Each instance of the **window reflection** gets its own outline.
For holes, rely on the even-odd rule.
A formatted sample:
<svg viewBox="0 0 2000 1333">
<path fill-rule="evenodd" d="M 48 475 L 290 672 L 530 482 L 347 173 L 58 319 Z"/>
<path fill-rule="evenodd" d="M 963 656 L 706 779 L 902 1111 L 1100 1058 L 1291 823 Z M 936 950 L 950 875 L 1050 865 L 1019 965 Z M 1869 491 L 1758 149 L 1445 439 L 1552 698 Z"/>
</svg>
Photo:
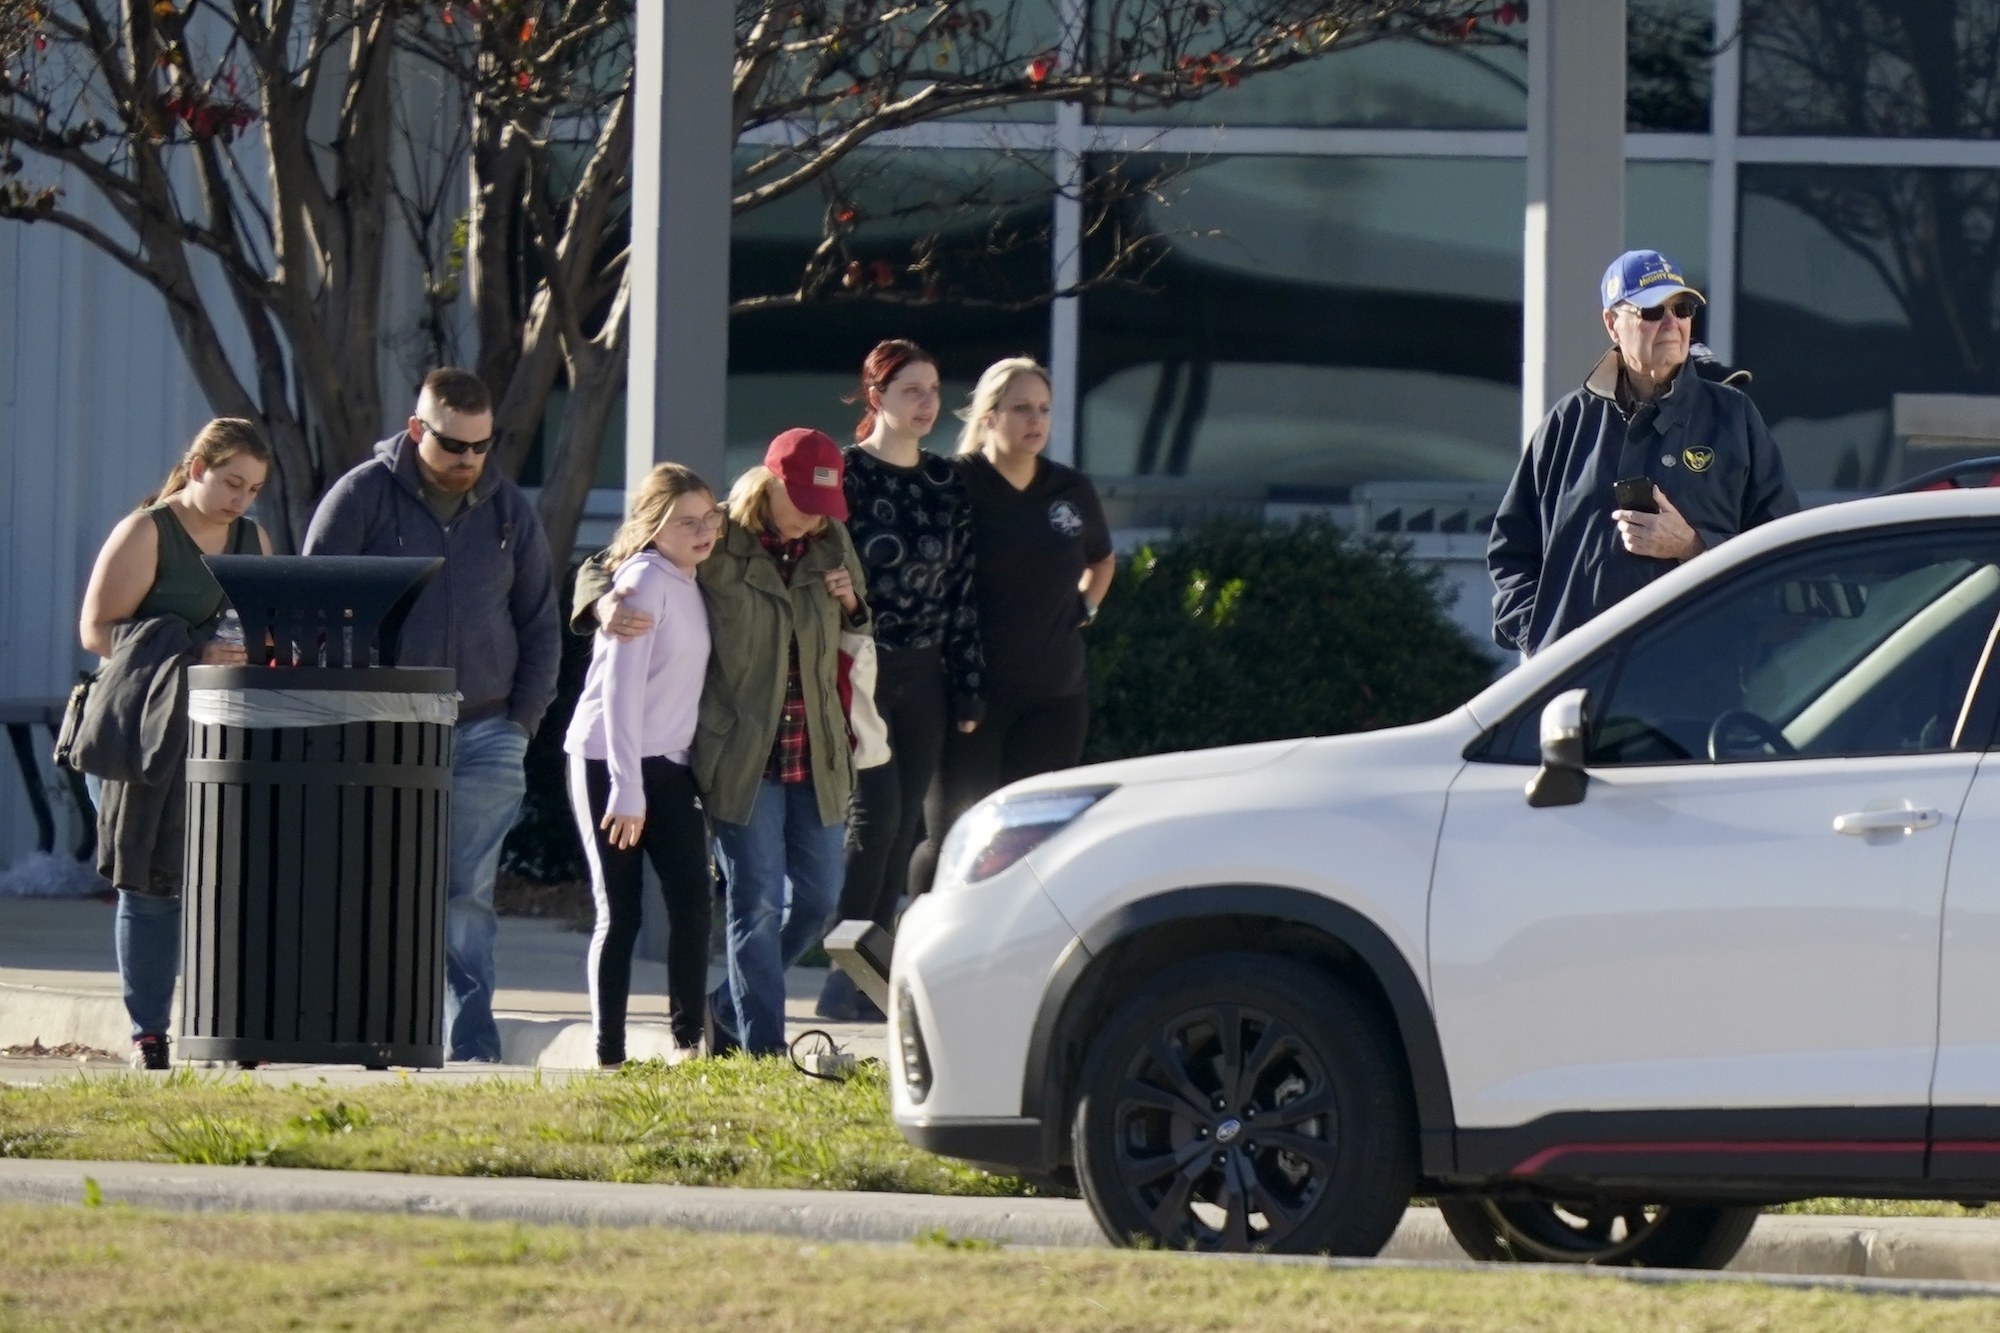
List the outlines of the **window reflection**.
<svg viewBox="0 0 2000 1333">
<path fill-rule="evenodd" d="M 1770 165 L 1743 167 L 1737 361 L 1756 372 L 1751 391 L 1774 431 L 1798 485 L 1871 490 L 1917 469 L 1900 456 L 1891 434 L 1892 397 L 1898 393 L 1992 394 L 2000 380 L 2000 258 L 1995 219 L 2000 216 L 2000 172 Z"/>
<path fill-rule="evenodd" d="M 1526 21 L 1492 27 L 1505 45 L 1424 44 L 1405 40 L 1373 42 L 1249 80 L 1191 103 L 1152 109 L 1108 108 L 1099 114 L 1103 123 L 1458 129 L 1522 129 L 1527 119 Z M 1713 38 L 1711 0 L 1628 0 L 1628 128 L 1648 131 L 1705 132 L 1708 127 Z"/>
<path fill-rule="evenodd" d="M 790 426 L 813 425 L 844 441 L 850 438 L 857 410 L 842 403 L 869 348 L 885 337 L 912 337 L 939 358 L 948 405 L 957 404 L 985 364 L 1011 354 L 1047 355 L 1053 163 L 1049 155 L 965 150 L 867 150 L 854 154 L 821 184 L 740 216 L 733 226 L 727 448 L 730 475 L 758 460 L 769 437 Z M 849 259 L 815 268 L 813 261 L 827 216 L 849 210 Z M 956 423 L 945 417 L 926 444 L 949 452 Z M 802 274 L 815 297 L 798 300 Z"/>
<path fill-rule="evenodd" d="M 2000 4 L 1992 0 L 1936 0 L 1918 5 L 1907 0 L 1743 0 L 1744 90 L 1741 103 L 1743 131 L 1748 134 L 1835 134 L 1875 137 L 1990 138 L 2000 131 Z"/>
<path fill-rule="evenodd" d="M 1083 297 L 1082 461 L 1096 475 L 1194 477 L 1271 486 L 1281 492 L 1325 495 L 1366 480 L 1406 477 L 1502 482 L 1518 452 L 1522 163 L 1453 159 L 1327 159 L 1237 157 L 1209 159 L 1184 169 L 1156 159 L 1095 160 L 1092 172 L 1162 172 L 1161 201 L 1146 205 L 1136 222 L 1159 233 L 1163 254 L 1141 290 L 1102 288 Z"/>
</svg>

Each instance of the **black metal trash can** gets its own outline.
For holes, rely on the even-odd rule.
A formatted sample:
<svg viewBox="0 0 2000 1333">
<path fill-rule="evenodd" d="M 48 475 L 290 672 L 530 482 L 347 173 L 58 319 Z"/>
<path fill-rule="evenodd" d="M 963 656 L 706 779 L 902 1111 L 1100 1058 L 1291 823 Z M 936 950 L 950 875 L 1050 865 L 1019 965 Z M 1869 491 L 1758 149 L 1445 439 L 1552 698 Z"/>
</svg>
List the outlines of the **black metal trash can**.
<svg viewBox="0 0 2000 1333">
<path fill-rule="evenodd" d="M 197 1060 L 441 1066 L 444 1058 L 444 927 L 448 865 L 455 672 L 394 666 L 394 641 L 410 605 L 441 562 L 433 560 L 218 557 L 209 561 L 243 620 L 246 639 L 275 664 L 190 668 L 187 852 L 183 907 L 183 996 L 179 1054 Z"/>
</svg>

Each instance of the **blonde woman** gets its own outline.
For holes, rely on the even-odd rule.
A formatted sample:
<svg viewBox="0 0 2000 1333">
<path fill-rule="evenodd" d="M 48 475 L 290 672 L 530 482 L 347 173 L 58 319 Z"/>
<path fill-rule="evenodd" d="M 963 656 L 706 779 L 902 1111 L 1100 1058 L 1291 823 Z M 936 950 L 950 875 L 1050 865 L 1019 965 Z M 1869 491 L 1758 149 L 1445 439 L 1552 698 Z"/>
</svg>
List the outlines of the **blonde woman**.
<svg viewBox="0 0 2000 1333">
<path fill-rule="evenodd" d="M 632 954 L 640 923 L 644 857 L 651 860 L 660 882 L 669 926 L 667 970 L 669 1024 L 677 1058 L 698 1053 L 704 1030 L 711 891 L 705 822 L 690 765 L 697 715 L 711 650 L 710 624 L 695 572 L 715 546 L 724 517 L 705 481 L 681 465 L 664 462 L 647 475 L 605 557 L 615 588 L 653 620 L 647 633 L 622 640 L 600 632 L 565 742 L 570 798 L 589 867 L 597 916 L 586 963 L 598 1063 L 612 1069 L 624 1062 Z"/>
<path fill-rule="evenodd" d="M 986 710 L 977 731 L 948 734 L 940 774 L 925 801 L 927 840 L 912 864 L 912 892 L 928 889 L 939 846 L 954 820 L 972 804 L 1009 782 L 1080 763 L 1089 715 L 1083 631 L 1109 589 L 1115 568 L 1109 533 L 1094 486 L 1081 472 L 1043 457 L 1051 429 L 1051 388 L 1047 371 L 1030 357 L 998 361 L 981 375 L 962 417 L 956 462 L 971 503 L 975 586 L 985 662 Z"/>
<path fill-rule="evenodd" d="M 750 468 L 732 487 L 723 534 L 697 576 L 711 618 L 712 648 L 691 759 L 726 881 L 728 983 L 710 995 L 712 1055 L 739 1045 L 754 1055 L 785 1052 L 784 972 L 821 938 L 841 893 L 846 812 L 856 779 L 847 723 L 837 684 L 841 630 L 872 630 L 863 572 L 844 524 L 847 515 L 842 450 L 823 432 L 801 428 L 784 431 L 771 442 L 761 466 Z M 578 572 L 571 627 L 598 626 L 617 638 L 648 631 L 652 617 L 609 586 L 599 557 Z"/>
<path fill-rule="evenodd" d="M 155 495 L 118 523 L 97 555 L 80 611 L 79 634 L 83 648 L 110 659 L 121 639 L 160 618 L 188 646 L 186 661 L 236 666 L 245 662 L 244 648 L 212 637 L 228 606 L 221 587 L 202 560 L 205 554 L 270 554 L 269 536 L 246 514 L 267 481 L 271 452 L 254 422 L 224 417 L 204 425 Z M 93 790 L 99 808 L 98 869 L 119 891 L 114 937 L 123 991 L 134 1040 L 133 1062 L 146 1069 L 166 1069 L 170 1058 L 169 1022 L 180 954 L 180 895 L 183 877 L 184 767 L 180 766 L 154 786 L 107 780 Z"/>
</svg>

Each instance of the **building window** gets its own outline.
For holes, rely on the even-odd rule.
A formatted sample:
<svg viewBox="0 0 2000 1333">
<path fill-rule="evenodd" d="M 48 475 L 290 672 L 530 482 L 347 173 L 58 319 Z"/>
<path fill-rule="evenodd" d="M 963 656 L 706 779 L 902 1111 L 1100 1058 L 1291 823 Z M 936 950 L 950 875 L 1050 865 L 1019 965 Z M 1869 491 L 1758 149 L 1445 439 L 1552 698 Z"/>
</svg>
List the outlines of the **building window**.
<svg viewBox="0 0 2000 1333">
<path fill-rule="evenodd" d="M 1037 152 L 881 149 L 854 153 L 820 183 L 738 217 L 733 231 L 726 464 L 731 477 L 760 459 L 767 440 L 783 429 L 803 424 L 849 440 L 859 410 L 840 401 L 854 389 L 861 361 L 877 340 L 912 337 L 939 358 L 948 409 L 963 402 L 980 370 L 996 359 L 1024 353 L 1047 359 L 1054 156 Z M 829 215 L 847 216 L 851 258 L 817 273 L 812 259 Z M 945 416 L 926 444 L 948 453 L 956 423 Z M 813 299 L 797 300 L 802 277 L 812 274 Z"/>
<path fill-rule="evenodd" d="M 2000 4 L 1992 0 L 1937 0 L 1921 4 L 1898 0 L 1743 0 L 1744 82 L 1742 125 L 1744 134 L 1991 139 L 2000 131 Z"/>
<path fill-rule="evenodd" d="M 1903 474 L 1891 434 L 1892 396 L 1897 393 L 1992 394 L 2000 379 L 2000 171 L 1746 164 L 1741 173 L 1741 246 L 1736 359 L 1756 374 L 1750 390 L 1784 450 L 1788 467 L 1801 487 L 1873 489 Z"/>
<path fill-rule="evenodd" d="M 1518 454 L 1523 165 L 1516 159 L 1236 157 L 1176 163 L 1160 159 L 1092 159 L 1091 173 L 1155 173 L 1161 202 L 1142 205 L 1132 224 L 1156 233 L 1160 259 L 1139 288 L 1106 286 L 1083 297 L 1081 462 L 1100 477 L 1193 477 L 1304 498 L 1338 498 L 1357 482 L 1394 477 L 1502 482 Z"/>
</svg>

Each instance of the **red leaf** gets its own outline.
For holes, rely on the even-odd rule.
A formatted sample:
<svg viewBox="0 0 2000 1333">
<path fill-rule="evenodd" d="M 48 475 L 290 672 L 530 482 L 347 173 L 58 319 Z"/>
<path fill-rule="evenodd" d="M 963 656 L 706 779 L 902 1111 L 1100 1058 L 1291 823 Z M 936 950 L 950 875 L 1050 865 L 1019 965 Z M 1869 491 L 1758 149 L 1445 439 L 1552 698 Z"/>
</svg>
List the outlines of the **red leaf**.
<svg viewBox="0 0 2000 1333">
<path fill-rule="evenodd" d="M 532 85 L 531 75 L 526 69 L 518 73 L 515 81 L 518 88 L 523 91 L 529 90 Z"/>
<path fill-rule="evenodd" d="M 1036 84 L 1044 83 L 1055 70 L 1056 64 L 1053 56 L 1045 54 L 1030 61 L 1026 69 L 1026 75 L 1029 81 Z"/>
<path fill-rule="evenodd" d="M 523 21 L 519 35 L 519 41 L 524 45 L 531 41 L 537 26 L 537 18 L 531 15 Z"/>
<path fill-rule="evenodd" d="M 858 216 L 856 210 L 851 207 L 843 207 L 835 213 L 835 221 L 843 226 L 853 223 Z"/>
</svg>

